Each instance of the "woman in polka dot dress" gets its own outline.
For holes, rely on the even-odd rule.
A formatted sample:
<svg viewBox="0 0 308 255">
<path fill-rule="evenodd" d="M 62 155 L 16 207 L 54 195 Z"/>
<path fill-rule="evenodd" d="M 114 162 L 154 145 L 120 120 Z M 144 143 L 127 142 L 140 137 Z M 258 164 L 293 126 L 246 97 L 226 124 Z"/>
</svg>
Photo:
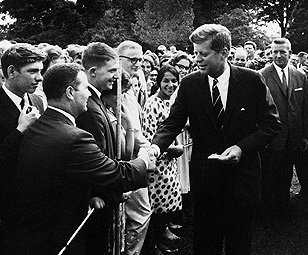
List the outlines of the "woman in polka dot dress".
<svg viewBox="0 0 308 255">
<path fill-rule="evenodd" d="M 159 157 L 156 164 L 156 169 L 152 172 L 149 173 L 149 194 L 151 205 L 153 211 L 152 222 L 155 238 L 161 237 L 170 219 L 170 213 L 182 209 L 182 203 L 180 185 L 176 162 L 176 157 L 179 157 L 183 152 L 183 145 L 171 145 L 168 150 Z M 157 83 L 160 88 L 159 92 L 148 99 L 143 109 L 142 116 L 142 125 L 143 135 L 151 142 L 154 135 L 159 125 L 168 117 L 170 110 L 170 97 L 175 91 L 179 84 L 179 75 L 176 69 L 170 65 L 166 65 L 158 72 Z M 155 240 L 160 244 L 162 240 Z"/>
</svg>

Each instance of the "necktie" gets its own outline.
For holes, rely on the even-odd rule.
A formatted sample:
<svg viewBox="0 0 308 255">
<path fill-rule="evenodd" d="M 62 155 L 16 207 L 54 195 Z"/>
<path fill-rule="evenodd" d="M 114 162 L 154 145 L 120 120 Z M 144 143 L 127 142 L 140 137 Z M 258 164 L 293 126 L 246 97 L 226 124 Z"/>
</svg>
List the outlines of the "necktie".
<svg viewBox="0 0 308 255">
<path fill-rule="evenodd" d="M 23 97 L 20 103 L 21 109 L 22 111 L 25 105 L 25 99 Z"/>
<path fill-rule="evenodd" d="M 287 95 L 288 88 L 287 90 L 288 85 L 287 87 L 287 82 L 285 73 L 283 69 L 281 69 L 282 73 L 282 82 L 283 88 L 285 91 Z"/>
<path fill-rule="evenodd" d="M 223 105 L 221 100 L 221 96 L 217 85 L 218 81 L 217 79 L 214 79 L 213 83 L 212 92 L 212 101 L 214 113 L 217 121 L 217 123 L 220 129 L 222 128 L 223 124 L 224 110 Z"/>
</svg>

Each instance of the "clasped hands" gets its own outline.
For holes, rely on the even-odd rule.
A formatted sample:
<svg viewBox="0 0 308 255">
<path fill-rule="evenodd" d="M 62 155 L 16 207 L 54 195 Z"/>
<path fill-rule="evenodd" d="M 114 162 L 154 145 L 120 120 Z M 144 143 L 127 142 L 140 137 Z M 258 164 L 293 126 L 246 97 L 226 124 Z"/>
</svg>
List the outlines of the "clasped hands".
<svg viewBox="0 0 308 255">
<path fill-rule="evenodd" d="M 225 150 L 222 154 L 212 154 L 207 158 L 210 160 L 216 160 L 223 163 L 228 164 L 236 164 L 240 162 L 242 155 L 242 151 L 240 147 L 236 145 L 233 145 Z"/>
</svg>

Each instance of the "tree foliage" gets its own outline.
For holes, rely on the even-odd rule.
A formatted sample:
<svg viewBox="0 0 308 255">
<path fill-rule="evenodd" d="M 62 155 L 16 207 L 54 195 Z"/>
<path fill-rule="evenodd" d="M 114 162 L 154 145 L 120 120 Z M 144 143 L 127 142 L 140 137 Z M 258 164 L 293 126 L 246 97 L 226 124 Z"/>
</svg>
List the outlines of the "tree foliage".
<svg viewBox="0 0 308 255">
<path fill-rule="evenodd" d="M 161 44 L 168 45 L 174 45 L 179 48 L 184 48 L 189 45 L 188 38 L 193 28 L 193 17 L 192 2 L 183 0 L 171 0 L 167 1 L 161 0 L 147 0 L 144 6 L 144 9 L 136 12 L 136 16 L 137 22 L 133 27 L 135 34 L 139 37 L 141 41 L 148 45 L 153 49 Z"/>
<path fill-rule="evenodd" d="M 266 22 L 270 21 L 274 21 L 278 23 L 281 29 L 281 36 L 285 36 L 290 23 L 292 19 L 293 12 L 295 8 L 300 1 L 301 0 L 260 0 L 258 5 L 259 9 L 258 13 L 258 17 L 262 20 L 266 21 Z"/>
<path fill-rule="evenodd" d="M 293 14 L 293 19 L 290 25 L 287 36 L 290 40 L 292 43 L 292 47 L 294 52 L 298 53 L 300 51 L 304 51 L 308 52 L 308 19 L 305 17 L 308 17 L 308 1 L 304 0 L 301 0 L 297 6 L 296 7 Z"/>
<path fill-rule="evenodd" d="M 231 31 L 232 37 L 232 43 L 234 46 L 239 45 L 243 46 L 246 41 L 251 40 L 255 42 L 258 46 L 258 48 L 263 48 L 269 43 L 269 39 L 262 30 L 259 29 L 256 23 L 254 13 L 248 11 L 241 8 L 236 8 L 220 16 L 219 18 L 215 19 L 216 22 L 221 24 L 227 27 Z"/>
<path fill-rule="evenodd" d="M 251 0 L 227 0 L 229 1 L 223 0 L 194 0 L 193 3 L 193 8 L 195 16 L 194 21 L 194 27 L 196 28 L 203 24 L 208 23 L 214 23 L 217 18 L 226 13 L 229 12 L 234 9 L 239 8 L 244 8 L 242 7 L 249 8 L 255 6 L 256 2 Z"/>
</svg>

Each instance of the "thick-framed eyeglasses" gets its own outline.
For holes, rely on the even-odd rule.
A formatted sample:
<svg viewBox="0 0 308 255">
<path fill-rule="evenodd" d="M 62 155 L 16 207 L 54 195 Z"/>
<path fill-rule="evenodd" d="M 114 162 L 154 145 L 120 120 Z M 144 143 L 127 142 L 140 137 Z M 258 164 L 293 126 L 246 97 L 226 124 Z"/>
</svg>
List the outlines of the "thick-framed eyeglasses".
<svg viewBox="0 0 308 255">
<path fill-rule="evenodd" d="M 140 62 L 144 59 L 140 58 L 134 58 L 136 57 L 132 58 L 127 56 L 120 55 L 119 57 L 121 57 L 126 58 L 130 60 L 132 64 L 137 64 L 135 63 Z"/>
<path fill-rule="evenodd" d="M 180 64 L 176 64 L 177 68 L 178 66 L 180 70 L 185 70 L 187 71 L 191 68 Z"/>
</svg>

